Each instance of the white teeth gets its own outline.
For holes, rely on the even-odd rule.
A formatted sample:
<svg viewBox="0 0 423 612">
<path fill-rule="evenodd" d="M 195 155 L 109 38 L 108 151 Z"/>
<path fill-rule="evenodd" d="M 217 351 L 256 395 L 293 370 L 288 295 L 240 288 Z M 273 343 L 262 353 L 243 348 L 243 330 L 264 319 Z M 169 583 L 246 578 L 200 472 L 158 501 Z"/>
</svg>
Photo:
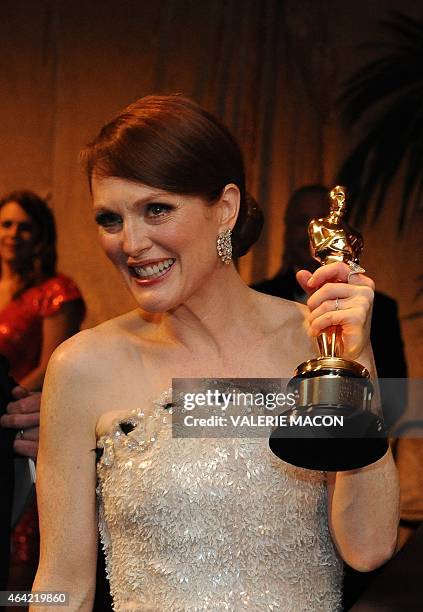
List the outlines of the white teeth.
<svg viewBox="0 0 423 612">
<path fill-rule="evenodd" d="M 159 276 L 173 264 L 175 260 L 171 258 L 163 261 L 156 264 L 149 265 L 145 266 L 137 266 L 133 268 L 134 272 L 140 277 L 143 278 L 150 277 L 154 278 Z"/>
</svg>

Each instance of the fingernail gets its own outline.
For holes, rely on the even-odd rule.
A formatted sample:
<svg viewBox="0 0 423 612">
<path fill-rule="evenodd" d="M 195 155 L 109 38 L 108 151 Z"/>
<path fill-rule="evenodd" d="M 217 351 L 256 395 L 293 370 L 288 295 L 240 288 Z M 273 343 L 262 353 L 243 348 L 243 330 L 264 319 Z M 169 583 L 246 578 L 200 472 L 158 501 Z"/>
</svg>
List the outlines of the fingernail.
<svg viewBox="0 0 423 612">
<path fill-rule="evenodd" d="M 314 285 L 314 281 L 313 277 L 309 277 L 311 278 L 307 281 L 307 286 L 309 287 L 313 287 Z"/>
</svg>

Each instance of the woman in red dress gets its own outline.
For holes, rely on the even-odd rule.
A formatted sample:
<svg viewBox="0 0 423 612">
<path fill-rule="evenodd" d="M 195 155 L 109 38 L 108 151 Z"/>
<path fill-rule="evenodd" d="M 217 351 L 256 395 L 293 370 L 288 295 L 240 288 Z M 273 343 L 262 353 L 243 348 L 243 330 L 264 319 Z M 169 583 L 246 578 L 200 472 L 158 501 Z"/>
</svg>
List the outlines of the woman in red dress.
<svg viewBox="0 0 423 612">
<path fill-rule="evenodd" d="M 0 199 L 0 353 L 9 360 L 11 376 L 24 387 L 32 391 L 41 389 L 48 361 L 55 347 L 78 331 L 84 315 L 84 303 L 79 289 L 70 278 L 56 272 L 56 232 L 53 214 L 45 202 L 31 191 L 16 191 Z M 12 536 L 12 549 L 9 588 L 19 589 L 30 588 L 38 560 L 38 532 L 36 506 L 35 500 L 20 520 Z M 35 430 L 25 429 L 25 437 L 30 439 Z"/>
<path fill-rule="evenodd" d="M 84 314 L 84 304 L 79 290 L 70 278 L 56 272 L 56 234 L 54 218 L 46 203 L 34 193 L 27 191 L 18 191 L 10 194 L 0 200 L 0 352 L 9 360 L 12 377 L 29 390 L 41 390 L 47 363 L 52 353 L 58 345 L 78 331 Z"/>
</svg>

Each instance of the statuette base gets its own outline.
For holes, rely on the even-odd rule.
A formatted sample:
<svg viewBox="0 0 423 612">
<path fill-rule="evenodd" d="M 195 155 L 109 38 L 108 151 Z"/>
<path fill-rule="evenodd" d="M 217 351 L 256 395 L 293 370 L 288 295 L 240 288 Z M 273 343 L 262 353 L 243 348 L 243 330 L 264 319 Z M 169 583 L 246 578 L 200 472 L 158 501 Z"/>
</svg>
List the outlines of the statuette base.
<svg viewBox="0 0 423 612">
<path fill-rule="evenodd" d="M 360 364 L 337 357 L 319 357 L 300 364 L 296 369 L 294 378 L 289 382 L 288 389 L 296 396 L 296 406 L 283 413 L 289 426 L 278 427 L 271 435 L 269 445 L 273 453 L 281 459 L 296 466 L 321 471 L 343 471 L 361 468 L 377 461 L 386 453 L 388 446 L 382 419 L 370 409 L 373 389 L 368 370 Z"/>
</svg>

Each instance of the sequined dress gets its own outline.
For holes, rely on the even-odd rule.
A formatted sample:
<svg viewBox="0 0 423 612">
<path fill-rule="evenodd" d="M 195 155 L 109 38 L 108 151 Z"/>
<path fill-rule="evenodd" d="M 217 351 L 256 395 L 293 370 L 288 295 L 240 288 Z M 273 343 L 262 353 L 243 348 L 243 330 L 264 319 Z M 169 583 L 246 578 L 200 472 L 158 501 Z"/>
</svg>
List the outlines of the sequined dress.
<svg viewBox="0 0 423 612">
<path fill-rule="evenodd" d="M 98 485 L 97 490 L 100 534 L 106 557 L 106 566 L 116 611 L 168 612 L 231 611 L 331 612 L 341 610 L 342 562 L 335 551 L 328 529 L 325 473 L 293 468 L 270 453 L 267 438 L 172 438 L 171 417 L 168 413 L 170 396 L 165 394 L 148 409 L 133 412 L 115 421 L 110 432 L 98 440 L 100 458 L 97 465 Z"/>
<path fill-rule="evenodd" d="M 0 353 L 8 359 L 10 366 L 10 373 L 13 378 L 18 381 L 22 379 L 38 365 L 42 346 L 42 327 L 43 319 L 56 313 L 64 303 L 78 299 L 82 299 L 79 289 L 70 278 L 62 274 L 58 274 L 38 285 L 30 288 L 0 311 Z"/>
</svg>

